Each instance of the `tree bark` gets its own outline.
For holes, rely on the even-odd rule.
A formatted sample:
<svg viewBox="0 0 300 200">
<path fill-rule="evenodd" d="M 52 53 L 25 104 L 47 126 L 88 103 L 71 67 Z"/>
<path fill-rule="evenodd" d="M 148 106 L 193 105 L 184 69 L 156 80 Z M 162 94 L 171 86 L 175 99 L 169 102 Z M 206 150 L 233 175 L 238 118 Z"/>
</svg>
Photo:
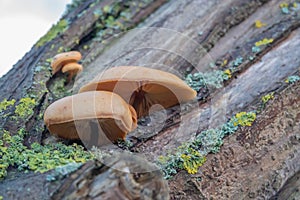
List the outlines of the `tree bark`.
<svg viewBox="0 0 300 200">
<path fill-rule="evenodd" d="M 192 140 L 204 130 L 218 127 L 236 113 L 243 111 L 260 110 L 255 123 L 250 127 L 242 127 L 234 134 L 226 137 L 219 153 L 207 155 L 207 161 L 199 169 L 197 174 L 192 175 L 181 169 L 168 181 L 169 190 L 159 172 L 148 173 L 145 181 L 139 182 L 137 190 L 126 190 L 119 185 L 131 185 L 123 180 L 127 173 L 118 173 L 96 161 L 90 161 L 69 174 L 51 182 L 46 180 L 47 175 L 51 175 L 53 171 L 41 174 L 19 172 L 12 178 L 1 180 L 0 193 L 7 199 L 39 199 L 41 194 L 45 199 L 96 198 L 110 199 L 112 191 L 118 191 L 119 199 L 134 199 L 136 194 L 146 188 L 153 192 L 161 188 L 157 194 L 151 193 L 153 199 L 277 199 L 299 198 L 300 134 L 300 92 L 299 81 L 291 85 L 284 82 L 290 75 L 299 75 L 300 55 L 299 2 L 297 7 L 294 1 L 289 1 L 288 13 L 283 13 L 281 1 L 255 0 L 241 1 L 237 0 L 219 1 L 190 0 L 184 1 L 166 1 L 162 0 L 144 1 L 144 5 L 138 5 L 138 1 L 117 1 L 122 9 L 129 9 L 131 14 L 129 21 L 122 18 L 119 10 L 112 16 L 124 26 L 120 29 L 105 29 L 106 33 L 99 39 L 95 34 L 101 30 L 98 25 L 102 19 L 95 14 L 98 9 L 112 4 L 112 1 L 98 1 L 92 6 L 93 0 L 84 3 L 64 16 L 70 23 L 67 30 L 51 41 L 40 47 L 34 46 L 0 81 L 1 88 L 0 99 L 20 99 L 30 94 L 38 102 L 31 117 L 14 121 L 9 117 L 0 121 L 0 126 L 14 135 L 20 127 L 24 127 L 30 134 L 25 140 L 25 144 L 29 145 L 35 142 L 43 144 L 50 136 L 45 127 L 41 116 L 48 105 L 57 99 L 70 94 L 76 94 L 81 87 L 110 67 L 132 65 L 149 67 L 174 73 L 183 79 L 190 73 L 231 69 L 232 78 L 221 83 L 221 88 L 211 87 L 203 88 L 198 91 L 197 102 L 173 107 L 166 110 L 163 120 L 156 115 L 140 120 L 137 130 L 129 133 L 127 139 L 133 143 L 129 151 L 142 153 L 151 162 L 155 162 L 159 156 L 175 151 L 181 144 Z M 80 50 L 83 56 L 84 71 L 62 90 L 58 90 L 56 83 L 66 80 L 66 76 L 60 73 L 52 77 L 48 59 L 54 56 L 61 47 L 67 50 Z M 274 91 L 274 98 L 262 107 L 261 97 Z M 266 38 L 273 41 L 259 47 L 259 51 L 255 51 L 255 43 Z M 110 189 L 98 191 L 93 188 L 95 184 L 101 187 L 106 184 L 111 185 Z M 261 20 L 264 24 L 261 28 L 255 27 L 255 20 Z M 44 71 L 36 70 L 41 66 L 46 67 Z M 146 168 L 149 164 L 137 164 Z M 129 168 L 135 165 L 126 163 Z M 119 160 L 116 165 L 126 161 Z M 108 177 L 113 174 L 114 180 Z M 113 185 L 116 180 L 119 186 Z M 130 176 L 129 180 L 136 180 Z M 84 183 L 79 187 L 80 182 Z"/>
</svg>

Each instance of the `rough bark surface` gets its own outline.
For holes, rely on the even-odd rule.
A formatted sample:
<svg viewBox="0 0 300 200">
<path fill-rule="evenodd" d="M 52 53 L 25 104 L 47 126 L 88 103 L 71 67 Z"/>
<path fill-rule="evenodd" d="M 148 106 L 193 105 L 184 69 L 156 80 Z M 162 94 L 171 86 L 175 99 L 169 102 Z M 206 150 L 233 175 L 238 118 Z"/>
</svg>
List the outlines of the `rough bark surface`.
<svg viewBox="0 0 300 200">
<path fill-rule="evenodd" d="M 69 174 L 61 177 L 57 177 L 56 181 L 47 181 L 47 177 L 55 171 L 40 174 L 31 172 L 27 174 L 11 169 L 7 178 L 1 181 L 0 194 L 6 199 L 62 199 L 96 198 L 109 199 L 117 192 L 119 199 L 137 199 L 143 194 L 143 199 L 300 199 L 300 174 L 300 90 L 299 81 L 293 84 L 288 84 L 284 82 L 290 75 L 300 75 L 300 3 L 293 7 L 294 1 L 287 1 L 292 8 L 287 15 L 282 12 L 279 0 L 249 0 L 245 1 L 233 0 L 221 1 L 217 0 L 207 1 L 202 0 L 170 1 L 159 0 L 145 1 L 143 5 L 138 5 L 137 1 L 118 1 L 121 8 L 130 9 L 130 20 L 125 22 L 118 11 L 113 17 L 125 25 L 123 30 L 113 29 L 99 41 L 95 35 L 99 20 L 94 13 L 97 9 L 112 4 L 112 1 L 98 1 L 92 6 L 93 0 L 84 3 L 63 17 L 71 22 L 67 30 L 51 41 L 40 47 L 34 47 L 15 65 L 13 69 L 0 79 L 0 102 L 4 99 L 19 99 L 32 94 L 37 103 L 32 116 L 15 121 L 8 117 L 0 120 L 0 126 L 13 134 L 22 126 L 31 134 L 25 140 L 26 146 L 36 142 L 43 144 L 49 141 L 51 137 L 45 128 L 41 117 L 46 107 L 52 102 L 64 96 L 77 93 L 80 87 L 87 83 L 109 67 L 127 65 L 145 66 L 171 72 L 183 78 L 190 72 L 206 72 L 229 69 L 229 64 L 239 58 L 243 58 L 232 73 L 233 77 L 222 83 L 222 87 L 218 89 L 211 87 L 198 91 L 197 101 L 167 109 L 162 120 L 159 114 L 140 120 L 137 130 L 128 134 L 128 139 L 134 144 L 129 150 L 144 154 L 148 161 L 155 162 L 160 155 L 175 151 L 180 144 L 191 140 L 203 130 L 218 127 L 236 113 L 243 111 L 260 110 L 256 121 L 251 127 L 241 128 L 234 134 L 226 137 L 219 153 L 207 155 L 207 161 L 199 169 L 197 174 L 192 175 L 184 171 L 180 171 L 166 183 L 161 174 L 155 170 L 145 174 L 134 174 L 119 172 L 96 161 L 88 162 Z M 84 71 L 62 90 L 57 89 L 56 83 L 65 80 L 66 76 L 60 73 L 52 77 L 47 59 L 53 57 L 60 48 L 82 51 Z M 125 158 L 111 162 L 131 172 L 139 168 L 148 168 L 153 165 L 142 161 L 130 162 Z M 265 38 L 272 38 L 274 42 L 260 47 L 260 52 L 252 52 L 256 42 Z M 261 97 L 274 91 L 275 98 L 261 108 Z M 266 25 L 257 29 L 254 25 L 255 20 L 260 20 Z M 41 66 L 46 66 L 46 71 L 36 70 Z"/>
</svg>

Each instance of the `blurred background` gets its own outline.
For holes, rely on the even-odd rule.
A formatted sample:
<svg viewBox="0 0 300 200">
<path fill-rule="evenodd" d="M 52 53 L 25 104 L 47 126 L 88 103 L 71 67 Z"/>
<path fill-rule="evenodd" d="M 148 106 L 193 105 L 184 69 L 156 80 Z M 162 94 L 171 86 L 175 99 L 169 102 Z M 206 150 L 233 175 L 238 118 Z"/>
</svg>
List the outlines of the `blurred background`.
<svg viewBox="0 0 300 200">
<path fill-rule="evenodd" d="M 67 4 L 71 3 L 72 0 L 0 0 L 0 53 L 1 57 L 0 68 L 0 77 L 2 77 L 5 73 L 11 69 L 14 64 L 25 55 L 38 40 L 41 37 L 46 33 L 51 26 L 57 22 L 64 12 Z"/>
</svg>

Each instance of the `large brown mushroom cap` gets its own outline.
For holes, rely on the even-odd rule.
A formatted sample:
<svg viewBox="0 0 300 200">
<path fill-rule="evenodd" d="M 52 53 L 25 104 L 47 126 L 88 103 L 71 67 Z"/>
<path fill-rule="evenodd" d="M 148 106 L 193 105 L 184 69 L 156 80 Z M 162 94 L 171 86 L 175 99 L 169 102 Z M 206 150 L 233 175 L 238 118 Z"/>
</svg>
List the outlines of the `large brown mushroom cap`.
<svg viewBox="0 0 300 200">
<path fill-rule="evenodd" d="M 66 97 L 59 100 L 50 105 L 46 110 L 44 114 L 44 121 L 51 133 L 66 139 L 79 139 L 86 141 L 97 140 L 96 144 L 101 144 L 109 142 L 106 137 L 111 141 L 114 141 L 120 138 L 124 139 L 127 133 L 135 129 L 137 125 L 137 119 L 135 110 L 129 105 L 118 95 L 110 92 L 102 91 L 96 91 L 92 92 L 88 92 Z M 102 133 L 103 133 L 107 136 L 103 137 Z"/>
<path fill-rule="evenodd" d="M 54 74 L 58 72 L 63 66 L 69 63 L 75 63 L 79 61 L 82 57 L 80 52 L 76 51 L 69 51 L 71 52 L 66 52 L 55 55 L 51 63 L 52 69 L 52 73 Z"/>
<path fill-rule="evenodd" d="M 97 77 L 88 84 L 82 87 L 79 91 L 79 93 L 90 91 L 110 91 L 119 94 L 127 102 L 134 107 L 139 117 L 147 115 L 151 106 L 155 104 L 159 104 L 165 108 L 173 106 L 179 103 L 188 101 L 194 99 L 197 93 L 178 77 L 170 73 L 159 70 L 135 66 L 122 66 L 109 69 Z"/>
</svg>

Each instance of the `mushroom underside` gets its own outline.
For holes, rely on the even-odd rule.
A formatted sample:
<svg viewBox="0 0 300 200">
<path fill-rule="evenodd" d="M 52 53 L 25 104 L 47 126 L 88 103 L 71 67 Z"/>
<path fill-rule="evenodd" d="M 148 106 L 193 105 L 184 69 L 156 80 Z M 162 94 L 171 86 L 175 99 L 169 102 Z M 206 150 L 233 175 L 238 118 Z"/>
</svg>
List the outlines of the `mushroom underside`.
<svg viewBox="0 0 300 200">
<path fill-rule="evenodd" d="M 100 119 L 94 119 L 87 119 L 72 121 L 64 123 L 51 125 L 47 128 L 51 131 L 50 132 L 62 138 L 74 140 L 80 139 L 85 144 L 89 146 L 101 145 L 110 143 L 111 141 L 115 141 L 118 139 L 125 139 L 126 135 L 130 130 L 126 130 L 121 120 L 117 120 L 112 118 Z"/>
<path fill-rule="evenodd" d="M 109 91 L 115 93 L 119 95 L 128 103 L 133 106 L 136 111 L 138 118 L 145 116 L 149 114 L 149 110 L 153 105 L 158 104 L 165 108 L 168 108 L 178 104 L 178 103 L 185 102 L 194 98 L 195 94 L 192 90 L 188 90 L 184 87 L 180 87 L 162 82 L 140 81 L 141 82 L 130 81 L 116 80 L 111 81 L 97 82 L 91 83 L 81 88 L 79 92 L 94 91 Z"/>
</svg>

